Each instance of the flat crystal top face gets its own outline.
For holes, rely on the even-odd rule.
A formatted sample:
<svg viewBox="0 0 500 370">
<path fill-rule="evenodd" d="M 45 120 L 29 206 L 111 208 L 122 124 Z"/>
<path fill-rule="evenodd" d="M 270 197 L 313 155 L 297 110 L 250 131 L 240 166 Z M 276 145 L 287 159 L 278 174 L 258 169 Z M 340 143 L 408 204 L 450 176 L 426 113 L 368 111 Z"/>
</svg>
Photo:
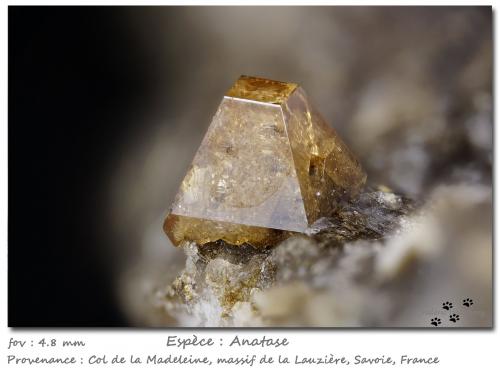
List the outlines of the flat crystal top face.
<svg viewBox="0 0 500 370">
<path fill-rule="evenodd" d="M 222 102 L 184 180 L 172 209 L 173 214 L 241 224 L 302 232 L 308 225 L 300 189 L 293 162 L 292 155 L 280 106 L 224 97 Z"/>
<path fill-rule="evenodd" d="M 227 93 L 226 96 L 236 98 L 256 101 L 259 102 L 275 104 L 282 104 L 298 86 L 296 83 L 288 83 L 270 80 L 262 78 L 246 76 L 241 76 L 235 83 Z"/>
</svg>

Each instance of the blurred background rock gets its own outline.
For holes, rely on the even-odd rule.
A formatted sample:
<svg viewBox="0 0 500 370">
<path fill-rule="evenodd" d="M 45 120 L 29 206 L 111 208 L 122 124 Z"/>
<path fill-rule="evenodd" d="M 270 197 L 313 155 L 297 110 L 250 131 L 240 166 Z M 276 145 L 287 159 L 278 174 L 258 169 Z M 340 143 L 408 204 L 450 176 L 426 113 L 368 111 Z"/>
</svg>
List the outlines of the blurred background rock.
<svg viewBox="0 0 500 370">
<path fill-rule="evenodd" d="M 399 248 L 420 248 L 419 244 L 434 244 L 435 231 L 445 233 L 443 245 L 457 250 L 432 253 L 416 279 L 421 283 L 407 298 L 408 312 L 392 324 L 413 326 L 428 325 L 418 314 L 439 306 L 442 300 L 451 296 L 476 294 L 484 312 L 483 319 L 473 320 L 472 325 L 491 323 L 491 261 L 492 75 L 492 14 L 490 8 L 405 8 L 238 7 L 234 8 L 155 8 L 130 10 L 127 15 L 131 30 L 149 52 L 151 67 L 156 71 L 158 92 L 155 110 L 141 119 L 134 134 L 125 140 L 114 170 L 110 175 L 109 221 L 116 236 L 116 252 L 130 256 L 124 263 L 119 284 L 125 309 L 133 324 L 146 325 L 167 323 L 169 318 L 153 315 L 147 302 L 152 291 L 169 282 L 183 267 L 184 255 L 170 245 L 161 228 L 164 216 L 191 161 L 223 94 L 241 73 L 300 83 L 312 98 L 318 109 L 353 149 L 367 170 L 370 184 L 381 184 L 425 202 L 437 197 L 440 215 L 435 224 L 422 229 L 409 246 Z M 443 223 L 452 224 L 451 236 L 445 232 Z M 339 324 L 325 319 L 324 324 Z"/>
<path fill-rule="evenodd" d="M 102 305 L 89 310 L 102 320 L 91 317 L 78 323 L 102 325 L 121 311 L 124 325 L 179 325 L 153 304 L 155 292 L 167 286 L 184 267 L 186 255 L 172 246 L 162 230 L 163 219 L 225 91 L 242 74 L 300 83 L 325 118 L 355 152 L 366 169 L 369 183 L 382 185 L 420 201 L 429 219 L 387 242 L 375 277 L 395 281 L 411 280 L 398 295 L 385 296 L 383 284 L 368 288 L 358 284 L 353 271 L 363 265 L 358 258 L 375 259 L 380 247 L 344 248 L 346 261 L 334 274 L 346 278 L 346 285 L 334 287 L 335 299 L 333 303 L 321 295 L 308 301 L 323 302 L 288 314 L 299 321 L 279 319 L 281 324 L 320 325 L 372 325 L 429 326 L 428 320 L 440 307 L 441 301 L 468 297 L 475 298 L 475 314 L 461 320 L 459 325 L 491 325 L 492 247 L 492 203 L 491 198 L 493 137 L 492 74 L 492 12 L 490 7 L 115 7 L 95 8 L 14 9 L 10 13 L 18 17 L 9 22 L 19 38 L 11 67 L 21 81 L 16 97 L 33 93 L 32 99 L 67 110 L 66 116 L 54 115 L 52 109 L 35 110 L 24 122 L 54 122 L 82 128 L 53 159 L 66 155 L 68 163 L 80 163 L 70 160 L 74 146 L 88 162 L 71 180 L 88 179 L 68 199 L 58 217 L 73 224 L 61 230 L 88 230 L 93 237 L 71 252 L 83 257 L 86 264 L 74 260 L 64 272 L 80 277 L 90 273 L 94 283 L 82 290 L 89 295 L 96 291 L 114 301 L 116 309 L 101 317 Z M 52 295 L 57 303 L 84 307 L 88 297 L 69 286 Z M 413 274 L 399 276 L 397 265 L 410 255 L 420 260 Z M 17 307 L 27 307 L 44 297 L 22 297 Z M 60 130 L 46 125 L 34 132 L 49 137 Z M 34 56 L 26 39 L 37 40 L 42 57 Z M 65 247 L 72 244 L 67 239 L 53 256 L 69 259 Z M 43 90 L 25 88 L 41 80 L 40 86 L 52 86 L 52 95 Z M 26 181 L 18 182 L 15 189 L 37 192 Z M 33 139 L 27 147 L 32 154 L 40 144 Z M 303 288 L 293 290 L 298 294 L 308 298 L 311 293 Z M 34 193 L 32 199 L 47 199 L 47 193 Z M 30 279 L 22 280 L 16 274 L 15 281 L 27 287 Z M 32 165 L 34 156 L 26 154 L 25 164 Z M 47 256 L 39 251 L 36 259 L 44 262 Z M 54 308 L 45 313 L 57 320 Z M 69 315 L 63 324 L 76 322 Z M 60 285 L 54 277 L 51 290 Z M 23 214 L 19 214 L 19 222 L 21 235 Z M 25 102 L 18 111 L 32 107 Z M 33 262 L 31 268 L 40 269 L 39 263 Z M 63 294 L 74 294 L 67 302 Z M 57 208 L 57 197 L 50 203 Z"/>
</svg>

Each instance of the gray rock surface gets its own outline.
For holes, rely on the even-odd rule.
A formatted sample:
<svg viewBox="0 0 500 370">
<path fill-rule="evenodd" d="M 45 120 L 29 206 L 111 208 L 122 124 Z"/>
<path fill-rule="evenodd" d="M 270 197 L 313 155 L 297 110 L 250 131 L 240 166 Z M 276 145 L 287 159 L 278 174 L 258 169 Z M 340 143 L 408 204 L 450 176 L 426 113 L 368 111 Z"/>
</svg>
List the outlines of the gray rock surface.
<svg viewBox="0 0 500 370">
<path fill-rule="evenodd" d="M 484 271 L 476 286 L 466 290 L 461 284 L 462 274 L 473 272 L 474 266 L 455 271 L 452 276 L 446 276 L 446 269 L 436 264 L 442 254 L 462 254 L 472 247 L 458 238 L 462 222 L 480 238 L 486 225 L 457 217 L 454 212 L 470 214 L 490 211 L 491 194 L 487 188 L 466 186 L 446 186 L 437 190 L 430 203 L 415 210 L 414 202 L 390 192 L 374 191 L 361 194 L 360 198 L 346 205 L 335 215 L 320 220 L 311 227 L 307 236 L 292 237 L 273 248 L 262 250 L 248 246 L 236 247 L 220 242 L 199 246 L 187 242 L 182 248 L 186 255 L 186 266 L 173 283 L 157 291 L 154 304 L 180 326 L 334 326 L 338 327 L 409 326 L 428 326 L 434 310 L 439 311 L 441 303 L 455 294 L 433 298 L 435 292 L 432 287 L 427 287 L 429 276 L 421 276 L 428 273 L 436 278 L 434 285 L 461 290 L 463 295 L 479 294 L 491 281 L 491 271 Z M 458 325 L 491 325 L 491 311 L 487 301 L 482 301 L 482 319 L 470 314 Z M 485 253 L 488 246 L 488 234 L 482 244 L 473 246 L 478 253 Z M 415 316 L 411 319 L 403 319 L 413 311 Z"/>
</svg>

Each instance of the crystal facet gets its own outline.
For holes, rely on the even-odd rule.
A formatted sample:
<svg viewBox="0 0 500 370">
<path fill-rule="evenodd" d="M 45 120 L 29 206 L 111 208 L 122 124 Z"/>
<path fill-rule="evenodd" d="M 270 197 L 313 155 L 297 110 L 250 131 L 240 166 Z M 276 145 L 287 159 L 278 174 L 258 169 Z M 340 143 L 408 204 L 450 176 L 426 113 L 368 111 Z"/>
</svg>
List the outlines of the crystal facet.
<svg viewBox="0 0 500 370">
<path fill-rule="evenodd" d="M 253 77 L 241 76 L 223 99 L 184 179 L 163 228 L 175 246 L 185 240 L 203 244 L 220 239 L 237 246 L 246 243 L 259 247 L 273 244 L 294 232 L 302 233 L 319 218 L 331 215 L 335 210 L 340 199 L 356 194 L 364 184 L 366 176 L 359 163 L 334 130 L 326 123 L 312 106 L 305 93 L 298 85 Z"/>
</svg>

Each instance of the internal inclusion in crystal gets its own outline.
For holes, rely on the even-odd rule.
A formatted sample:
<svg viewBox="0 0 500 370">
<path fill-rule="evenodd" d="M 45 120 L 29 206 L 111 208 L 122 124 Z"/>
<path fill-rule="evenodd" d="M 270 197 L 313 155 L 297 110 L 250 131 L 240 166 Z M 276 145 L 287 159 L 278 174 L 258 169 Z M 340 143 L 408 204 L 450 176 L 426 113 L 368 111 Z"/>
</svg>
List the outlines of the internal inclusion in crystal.
<svg viewBox="0 0 500 370">
<path fill-rule="evenodd" d="M 319 218 L 333 213 L 341 199 L 357 194 L 365 183 L 366 175 L 355 157 L 332 128 L 326 123 L 312 106 L 303 89 L 293 83 L 286 83 L 253 77 L 241 76 L 223 99 L 183 181 L 163 228 L 175 246 L 184 241 L 193 241 L 200 245 L 217 240 L 223 240 L 233 245 L 249 244 L 259 247 L 273 244 L 293 233 L 302 233 Z"/>
</svg>

